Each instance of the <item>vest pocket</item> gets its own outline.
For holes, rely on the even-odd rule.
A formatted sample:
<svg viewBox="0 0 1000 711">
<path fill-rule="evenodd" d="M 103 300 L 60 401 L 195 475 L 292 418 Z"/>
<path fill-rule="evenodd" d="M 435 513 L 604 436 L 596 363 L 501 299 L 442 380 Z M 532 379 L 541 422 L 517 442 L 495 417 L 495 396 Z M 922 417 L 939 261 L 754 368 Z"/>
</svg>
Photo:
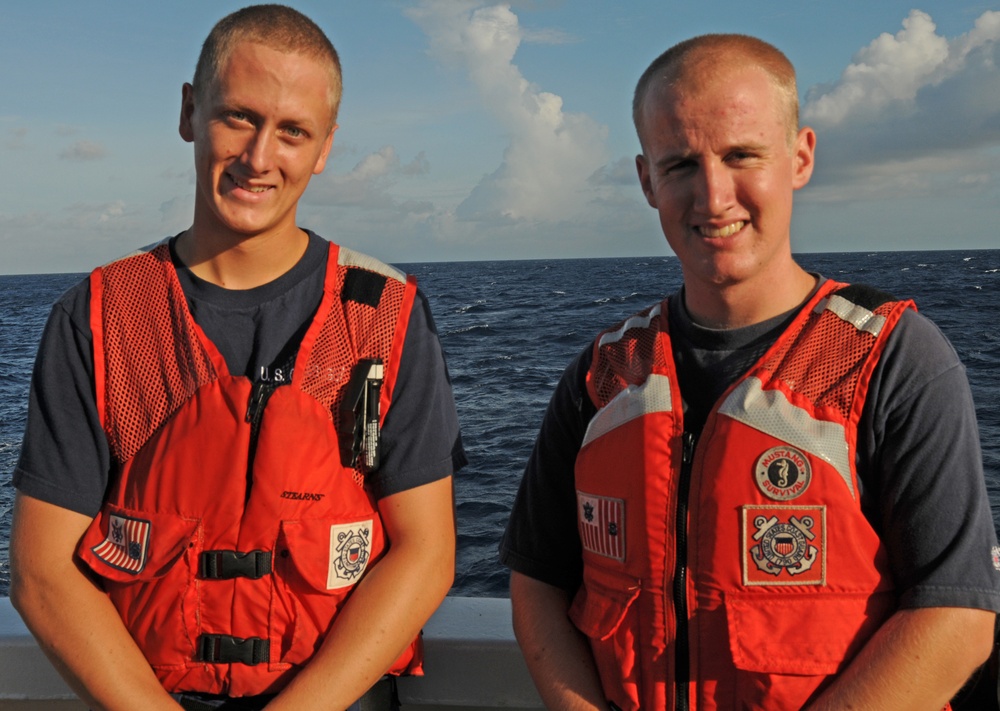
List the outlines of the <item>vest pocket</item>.
<svg viewBox="0 0 1000 711">
<path fill-rule="evenodd" d="M 359 581 L 370 563 L 373 552 L 374 519 L 370 518 L 344 524 L 339 524 L 326 520 L 283 521 L 277 545 L 275 568 L 292 588 L 308 593 L 313 592 L 332 594 L 341 589 L 351 587 Z"/>
<path fill-rule="evenodd" d="M 198 625 L 196 588 L 193 584 L 201 541 L 200 520 L 184 518 L 175 514 L 147 512 L 106 504 L 83 536 L 77 550 L 79 556 L 101 579 L 124 624 L 158 674 L 165 669 L 183 667 L 193 656 Z"/>
<path fill-rule="evenodd" d="M 295 664 L 306 663 L 317 650 L 327 629 L 355 584 L 360 580 L 376 553 L 372 538 L 378 534 L 370 517 L 346 523 L 336 523 L 328 519 L 282 521 L 275 549 L 274 562 L 275 581 L 270 616 L 272 631 L 272 661 Z"/>
<path fill-rule="evenodd" d="M 194 545 L 200 523 L 199 519 L 186 519 L 174 514 L 154 513 L 129 509 L 108 504 L 104 506 L 83 536 L 77 550 L 79 557 L 100 577 L 119 583 L 149 581 L 166 575 L 182 556 Z"/>
<path fill-rule="evenodd" d="M 736 674 L 736 697 L 742 709 L 800 708 L 820 687 L 826 678 L 836 674 L 853 658 L 889 613 L 893 604 L 891 594 L 849 593 L 752 593 L 735 592 L 725 595 L 725 606 L 730 648 Z"/>
<path fill-rule="evenodd" d="M 609 699 L 623 709 L 639 709 L 639 696 L 641 688 L 641 662 L 640 637 L 644 626 L 651 622 L 641 619 L 638 598 L 641 590 L 639 581 L 630 576 L 593 566 L 585 566 L 584 583 L 576 595 L 569 610 L 569 617 L 576 627 L 589 638 L 604 690 Z"/>
</svg>

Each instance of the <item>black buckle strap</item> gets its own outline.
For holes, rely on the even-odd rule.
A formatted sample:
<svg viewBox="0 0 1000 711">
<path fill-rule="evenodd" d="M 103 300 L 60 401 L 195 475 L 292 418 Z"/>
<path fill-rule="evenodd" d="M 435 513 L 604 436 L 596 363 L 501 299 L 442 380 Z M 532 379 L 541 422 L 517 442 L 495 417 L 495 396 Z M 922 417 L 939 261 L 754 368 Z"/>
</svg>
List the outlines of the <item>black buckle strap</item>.
<svg viewBox="0 0 1000 711">
<path fill-rule="evenodd" d="M 272 567 L 272 555 L 270 551 L 257 550 L 245 552 L 229 550 L 203 551 L 200 556 L 199 567 L 199 576 L 204 579 L 230 579 L 240 577 L 258 579 L 271 573 Z"/>
<path fill-rule="evenodd" d="M 198 639 L 196 661 L 208 663 L 218 663 L 222 664 L 237 663 L 248 665 L 255 665 L 269 662 L 269 653 L 270 645 L 269 640 L 256 637 L 243 639 L 229 635 L 213 634 L 202 634 Z"/>
</svg>

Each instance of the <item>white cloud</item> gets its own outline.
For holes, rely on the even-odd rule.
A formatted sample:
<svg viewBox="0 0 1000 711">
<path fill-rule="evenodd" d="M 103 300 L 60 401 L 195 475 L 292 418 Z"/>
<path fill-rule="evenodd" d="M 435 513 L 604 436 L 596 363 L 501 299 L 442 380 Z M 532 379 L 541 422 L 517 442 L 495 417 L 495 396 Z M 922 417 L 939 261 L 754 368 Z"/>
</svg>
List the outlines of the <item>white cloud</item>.
<svg viewBox="0 0 1000 711">
<path fill-rule="evenodd" d="M 561 96 L 540 89 L 526 79 L 513 61 L 517 49 L 527 36 L 534 40 L 552 42 L 565 36 L 558 32 L 525 32 L 508 4 L 491 5 L 465 0 L 426 0 L 407 14 L 424 30 L 430 41 L 430 53 L 444 64 L 462 69 L 476 88 L 485 109 L 510 138 L 500 165 L 480 182 L 454 211 L 457 218 L 470 221 L 499 220 L 557 221 L 571 219 L 584 209 L 593 196 L 586 179 L 607 162 L 607 129 L 584 114 L 565 112 Z"/>
<path fill-rule="evenodd" d="M 84 140 L 77 142 L 63 150 L 59 155 L 61 159 L 73 161 L 83 161 L 98 160 L 104 158 L 107 152 L 104 146 L 99 143 Z"/>
<path fill-rule="evenodd" d="M 589 178 L 589 182 L 594 185 L 623 186 L 637 188 L 638 182 L 636 163 L 635 159 L 630 157 L 623 157 L 598 169 Z"/>
<path fill-rule="evenodd" d="M 995 181 L 996 149 L 1000 143 L 1000 12 L 983 12 L 970 31 L 953 39 L 940 35 L 930 15 L 914 9 L 903 22 L 903 29 L 893 35 L 884 33 L 858 52 L 835 84 L 812 88 L 803 109 L 803 119 L 818 131 L 818 160 L 814 187 L 804 194 L 811 200 L 878 199 L 975 189 Z"/>
<path fill-rule="evenodd" d="M 376 152 L 364 156 L 347 174 L 324 173 L 314 178 L 305 197 L 309 203 L 342 206 L 355 206 L 369 208 L 378 208 L 393 207 L 395 201 L 387 190 L 394 184 L 396 176 L 403 172 L 395 147 L 386 145 Z M 415 161 L 419 162 L 419 156 Z"/>
<path fill-rule="evenodd" d="M 809 101 L 804 112 L 807 121 L 834 126 L 859 113 L 878 113 L 894 102 L 911 108 L 919 88 L 930 82 L 949 58 L 948 41 L 936 34 L 936 28 L 930 16 L 915 9 L 903 22 L 903 29 L 894 36 L 885 32 L 856 55 L 853 62 L 844 70 L 840 82 L 831 90 Z"/>
</svg>

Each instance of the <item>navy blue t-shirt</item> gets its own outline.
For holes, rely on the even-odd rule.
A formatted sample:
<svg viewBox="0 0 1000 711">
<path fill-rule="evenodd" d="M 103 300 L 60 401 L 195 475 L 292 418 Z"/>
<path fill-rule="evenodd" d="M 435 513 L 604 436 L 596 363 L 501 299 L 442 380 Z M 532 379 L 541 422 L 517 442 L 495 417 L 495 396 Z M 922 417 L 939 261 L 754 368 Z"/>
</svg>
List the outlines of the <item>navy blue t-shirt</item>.
<svg viewBox="0 0 1000 711">
<path fill-rule="evenodd" d="M 89 322 L 89 281 L 85 280 L 65 293 L 52 309 L 36 359 L 29 399 L 28 420 L 13 483 L 24 494 L 90 516 L 96 515 L 102 505 L 112 468 L 110 451 L 98 417 L 94 391 L 92 337 Z M 311 232 L 305 254 L 292 269 L 271 282 L 249 290 L 229 290 L 199 279 L 172 255 L 192 317 L 223 355 L 230 373 L 244 375 L 255 381 L 289 377 L 280 371 L 288 353 L 295 350 L 322 299 L 329 243 Z M 367 480 L 378 499 L 452 475 L 466 463 L 447 368 L 427 302 L 419 290 L 409 320 L 391 408 L 381 429 L 381 465 Z"/>
<path fill-rule="evenodd" d="M 1000 573 L 995 556 L 997 543 L 985 487 L 975 411 L 965 371 L 952 346 L 931 321 L 909 309 L 891 334 L 873 375 L 858 428 L 857 465 L 862 510 L 886 546 L 901 608 L 952 606 L 1000 611 Z M 588 424 L 596 411 L 586 392 L 585 377 L 594 356 L 591 344 L 568 366 L 551 399 L 523 477 L 500 548 L 501 563 L 516 571 L 573 593 L 582 582 L 582 549 L 577 531 L 574 465 Z M 761 358 L 799 312 L 798 308 L 759 324 L 733 329 L 708 329 L 693 322 L 684 307 L 683 290 L 670 298 L 668 316 L 687 429 L 697 434 L 720 395 Z"/>
</svg>

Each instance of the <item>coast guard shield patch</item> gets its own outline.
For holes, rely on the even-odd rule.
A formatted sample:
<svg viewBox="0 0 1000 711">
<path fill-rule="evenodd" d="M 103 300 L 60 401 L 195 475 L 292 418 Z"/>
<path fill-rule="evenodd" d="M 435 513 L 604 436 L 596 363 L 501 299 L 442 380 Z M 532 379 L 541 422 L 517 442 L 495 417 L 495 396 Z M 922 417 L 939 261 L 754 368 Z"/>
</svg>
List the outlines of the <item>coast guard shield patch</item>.
<svg viewBox="0 0 1000 711">
<path fill-rule="evenodd" d="M 109 518 L 107 535 L 104 541 L 91 549 L 96 556 L 108 565 L 132 574 L 138 574 L 144 569 L 147 559 L 151 526 L 150 521 L 112 514 Z"/>
<path fill-rule="evenodd" d="M 742 511 L 742 564 L 744 585 L 826 585 L 826 580 L 826 506 L 789 507 L 785 506 L 743 506 Z"/>
<path fill-rule="evenodd" d="M 327 589 L 338 589 L 355 584 L 365 570 L 370 556 L 371 545 L 370 534 L 373 520 L 369 519 L 360 522 L 331 526 L 330 537 L 330 559 L 328 571 Z"/>
<path fill-rule="evenodd" d="M 613 498 L 589 494 L 577 490 L 577 510 L 578 526 L 583 548 L 590 552 L 624 562 L 625 558 L 625 503 L 623 499 Z"/>
</svg>

